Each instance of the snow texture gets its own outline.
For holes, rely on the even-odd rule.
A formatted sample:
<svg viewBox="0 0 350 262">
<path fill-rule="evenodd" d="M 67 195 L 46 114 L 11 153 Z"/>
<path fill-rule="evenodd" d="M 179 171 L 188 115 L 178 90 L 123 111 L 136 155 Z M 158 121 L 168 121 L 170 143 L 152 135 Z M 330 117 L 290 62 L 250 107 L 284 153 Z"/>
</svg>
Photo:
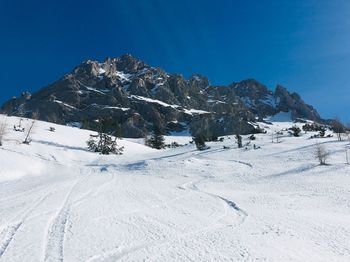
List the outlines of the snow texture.
<svg viewBox="0 0 350 262">
<path fill-rule="evenodd" d="M 334 138 L 308 139 L 312 132 L 295 138 L 284 132 L 279 143 L 271 143 L 271 133 L 293 126 L 292 122 L 275 122 L 271 125 L 259 123 L 267 130 L 268 134 L 256 134 L 257 139 L 242 149 L 236 148 L 234 137 L 225 137 L 224 142 L 207 143 L 211 148 L 205 151 L 197 151 L 187 135 L 166 137 L 167 144 L 176 141 L 186 145 L 177 149 L 154 150 L 143 145 L 141 139 L 127 139 L 117 140 L 118 144 L 125 146 L 125 154 L 120 156 L 104 156 L 87 151 L 86 142 L 92 132 L 71 127 L 38 122 L 30 145 L 21 144 L 24 134 L 12 131 L 10 127 L 18 123 L 19 118 L 9 117 L 9 129 L 0 152 L 0 261 L 333 261 L 350 261 L 350 166 L 345 163 L 344 149 L 348 142 L 339 142 Z M 320 143 L 331 153 L 329 161 L 330 165 L 320 166 L 314 156 L 315 143 Z M 244 145 L 249 142 L 248 136 L 243 136 Z M 22 122 L 25 127 L 31 123 L 29 119 Z M 252 143 L 262 147 L 254 151 Z M 48 131 L 51 126 L 56 128 L 55 132 Z M 223 149 L 224 144 L 231 149 Z"/>
</svg>

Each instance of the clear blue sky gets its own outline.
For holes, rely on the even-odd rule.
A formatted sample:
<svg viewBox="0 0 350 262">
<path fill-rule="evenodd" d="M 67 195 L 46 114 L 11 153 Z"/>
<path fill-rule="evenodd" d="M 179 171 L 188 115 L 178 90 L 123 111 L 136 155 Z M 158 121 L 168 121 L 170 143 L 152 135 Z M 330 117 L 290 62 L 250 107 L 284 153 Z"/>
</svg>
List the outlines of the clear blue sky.
<svg viewBox="0 0 350 262">
<path fill-rule="evenodd" d="M 0 103 L 25 90 L 34 91 L 53 82 L 84 60 L 91 59 L 102 60 L 106 57 L 116 57 L 126 53 L 130 53 L 152 65 L 162 67 L 167 71 L 181 73 L 186 76 L 195 73 L 200 73 L 209 77 L 213 84 L 226 84 L 248 78 L 254 78 L 266 84 L 272 89 L 279 83 L 294 91 L 299 92 L 306 101 L 316 107 L 323 117 L 339 116 L 346 122 L 350 120 L 350 1 L 346 0 L 216 0 L 95 0 L 75 1 L 0 0 Z"/>
</svg>

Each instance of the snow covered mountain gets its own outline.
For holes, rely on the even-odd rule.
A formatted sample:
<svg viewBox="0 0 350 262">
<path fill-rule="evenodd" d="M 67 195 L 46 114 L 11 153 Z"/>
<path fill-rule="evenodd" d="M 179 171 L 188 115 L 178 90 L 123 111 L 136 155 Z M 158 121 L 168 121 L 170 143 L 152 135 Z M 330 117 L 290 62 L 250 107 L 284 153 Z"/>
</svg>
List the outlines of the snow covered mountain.
<svg viewBox="0 0 350 262">
<path fill-rule="evenodd" d="M 141 139 L 117 139 L 118 144 L 126 147 L 123 155 L 101 155 L 87 151 L 86 142 L 92 131 L 38 121 L 35 126 L 30 145 L 22 144 L 25 133 L 15 131 L 11 128 L 21 120 L 16 117 L 6 117 L 7 131 L 0 149 L 0 261 L 12 262 L 23 261 L 276 261 L 350 261 L 350 166 L 346 164 L 345 151 L 348 141 L 338 142 L 335 137 L 321 138 L 309 139 L 313 131 L 295 138 L 283 130 L 278 143 L 271 143 L 271 135 L 296 124 L 292 122 L 275 122 L 289 114 L 283 113 L 269 120 L 272 124 L 258 123 L 266 130 L 267 134 L 256 134 L 256 140 L 250 140 L 248 136 L 243 136 L 244 148 L 236 148 L 234 136 L 225 136 L 223 142 L 209 142 L 210 150 L 197 151 L 194 145 L 188 143 L 191 137 L 181 136 L 166 136 L 167 143 L 176 142 L 187 145 L 175 149 L 155 150 L 143 145 Z M 320 166 L 314 156 L 316 142 L 322 144 L 329 153 L 328 165 Z M 32 122 L 28 119 L 23 119 L 21 125 L 27 128 Z M 5 119 L 0 114 L 0 122 Z"/>
<path fill-rule="evenodd" d="M 184 79 L 181 75 L 170 74 L 159 68 L 152 67 L 130 55 L 124 55 L 118 58 L 109 58 L 102 62 L 88 60 L 77 67 L 73 71 L 54 83 L 33 94 L 25 92 L 18 98 L 12 98 L 1 107 L 2 112 L 11 115 L 30 117 L 33 112 L 38 112 L 41 120 L 62 124 L 77 125 L 87 129 L 96 129 L 96 120 L 102 118 L 111 118 L 121 131 L 124 137 L 143 137 L 146 131 L 150 131 L 155 123 L 169 133 L 174 132 L 187 131 L 193 134 L 201 130 L 205 130 L 208 137 L 213 136 L 240 133 L 245 134 L 254 132 L 255 127 L 251 123 L 257 119 L 283 112 L 290 112 L 293 119 L 303 118 L 318 121 L 322 121 L 316 110 L 303 102 L 298 94 L 288 92 L 285 88 L 278 86 L 275 92 L 270 91 L 266 87 L 255 80 L 246 80 L 226 86 L 214 86 L 210 84 L 207 78 L 199 75 L 194 75 L 188 79 Z"/>
</svg>

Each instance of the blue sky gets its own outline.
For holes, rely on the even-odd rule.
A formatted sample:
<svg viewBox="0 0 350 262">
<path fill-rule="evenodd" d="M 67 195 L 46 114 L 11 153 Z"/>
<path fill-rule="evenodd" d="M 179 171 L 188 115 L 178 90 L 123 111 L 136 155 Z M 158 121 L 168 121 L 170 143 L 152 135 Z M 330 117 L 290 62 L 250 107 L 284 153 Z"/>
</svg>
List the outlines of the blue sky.
<svg viewBox="0 0 350 262">
<path fill-rule="evenodd" d="M 349 85 L 350 71 L 350 0 L 264 0 L 218 0 L 214 1 L 202 0 L 122 0 L 76 1 L 1 0 L 0 17 L 0 103 L 25 90 L 34 91 L 51 83 L 70 71 L 81 62 L 88 59 L 102 60 L 107 57 L 116 57 L 128 52 L 154 66 L 159 66 L 169 72 L 178 73 L 188 76 L 193 73 L 200 73 L 207 76 L 213 84 L 226 84 L 248 78 L 254 78 L 274 89 L 277 84 L 282 84 L 290 90 L 300 93 L 306 102 L 315 106 L 324 118 L 339 116 L 347 123 L 350 119 L 350 89 Z"/>
</svg>

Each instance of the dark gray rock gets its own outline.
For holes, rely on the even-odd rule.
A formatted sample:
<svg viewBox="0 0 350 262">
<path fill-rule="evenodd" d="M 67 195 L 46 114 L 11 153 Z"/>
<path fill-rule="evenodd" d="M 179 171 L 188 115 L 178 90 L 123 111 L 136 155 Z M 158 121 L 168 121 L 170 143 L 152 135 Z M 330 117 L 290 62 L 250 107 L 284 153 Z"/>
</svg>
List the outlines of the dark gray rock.
<svg viewBox="0 0 350 262">
<path fill-rule="evenodd" d="M 108 118 L 119 127 L 124 137 L 141 137 L 152 130 L 152 125 L 156 124 L 168 132 L 179 132 L 187 129 L 193 134 L 203 132 L 209 136 L 233 134 L 237 133 L 244 134 L 254 132 L 254 127 L 251 123 L 258 119 L 281 112 L 291 111 L 294 118 L 305 118 L 317 121 L 322 121 L 315 109 L 304 103 L 300 96 L 294 93 L 289 93 L 285 88 L 278 86 L 274 92 L 255 80 L 246 80 L 227 86 L 213 86 L 206 77 L 199 75 L 194 75 L 187 79 L 177 74 L 169 74 L 159 68 L 154 68 L 135 58 L 130 55 L 124 55 L 118 58 L 108 58 L 103 62 L 89 60 L 84 62 L 59 80 L 33 94 L 25 92 L 18 98 L 12 98 L 1 107 L 1 111 L 8 114 L 29 117 L 35 112 L 39 113 L 40 119 L 61 124 L 81 123 L 83 128 L 92 129 L 98 129 L 98 120 L 102 118 Z"/>
<path fill-rule="evenodd" d="M 305 103 L 297 93 L 289 93 L 286 88 L 285 88 L 280 85 L 279 84 L 276 88 L 275 92 L 276 104 L 276 110 L 279 112 L 286 112 L 291 111 L 293 119 L 302 118 L 315 121 L 317 122 L 321 122 L 321 118 L 317 111 L 311 106 L 306 104 Z"/>
</svg>

